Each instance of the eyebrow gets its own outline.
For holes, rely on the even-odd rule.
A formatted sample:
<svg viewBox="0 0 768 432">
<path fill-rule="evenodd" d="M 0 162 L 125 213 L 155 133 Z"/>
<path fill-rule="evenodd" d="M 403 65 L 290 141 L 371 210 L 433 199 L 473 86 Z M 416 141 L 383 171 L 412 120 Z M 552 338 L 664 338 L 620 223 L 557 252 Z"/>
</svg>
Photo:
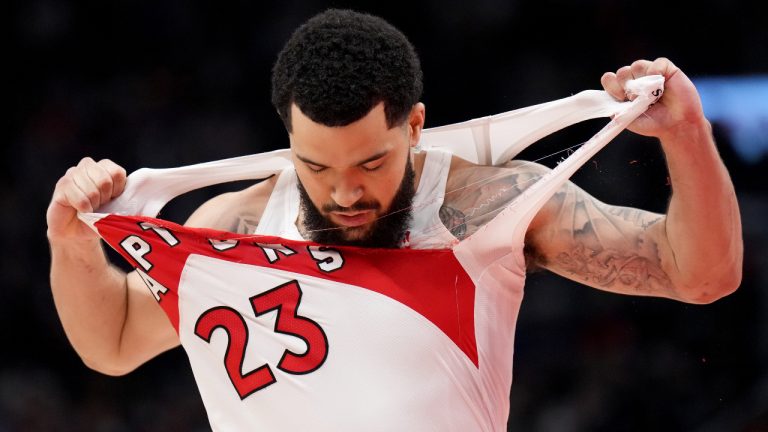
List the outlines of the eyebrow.
<svg viewBox="0 0 768 432">
<path fill-rule="evenodd" d="M 388 150 L 384 150 L 377 153 L 353 165 L 360 166 L 365 164 L 379 159 L 385 156 L 388 152 Z M 296 158 L 300 160 L 305 163 L 325 168 L 329 168 L 323 164 L 318 163 L 311 160 L 296 153 Z"/>
</svg>

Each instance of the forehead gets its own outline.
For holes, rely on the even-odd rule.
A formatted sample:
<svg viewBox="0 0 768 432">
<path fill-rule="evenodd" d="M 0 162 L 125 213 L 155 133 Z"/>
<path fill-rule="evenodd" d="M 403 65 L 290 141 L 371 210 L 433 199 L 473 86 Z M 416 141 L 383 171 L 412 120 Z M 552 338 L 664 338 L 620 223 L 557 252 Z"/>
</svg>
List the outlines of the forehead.
<svg viewBox="0 0 768 432">
<path fill-rule="evenodd" d="M 391 150 L 399 143 L 404 142 L 405 135 L 402 128 L 398 127 L 388 128 L 383 103 L 379 103 L 364 117 L 348 125 L 335 127 L 331 127 L 314 122 L 305 115 L 301 111 L 294 103 L 291 107 L 291 115 L 292 131 L 290 135 L 291 148 L 294 154 L 328 166 L 340 165 L 349 160 L 362 160 L 374 154 Z"/>
</svg>

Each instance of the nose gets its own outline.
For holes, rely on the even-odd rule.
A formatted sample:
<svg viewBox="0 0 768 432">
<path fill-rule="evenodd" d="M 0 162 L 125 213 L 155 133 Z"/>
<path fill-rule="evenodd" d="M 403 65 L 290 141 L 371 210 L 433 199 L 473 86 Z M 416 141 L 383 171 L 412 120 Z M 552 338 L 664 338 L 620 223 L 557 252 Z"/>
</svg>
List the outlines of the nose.
<svg viewBox="0 0 768 432">
<path fill-rule="evenodd" d="M 335 203 L 342 207 L 350 207 L 363 197 L 363 189 L 362 184 L 358 181 L 354 175 L 340 175 L 334 185 L 332 190 L 331 197 Z"/>
</svg>

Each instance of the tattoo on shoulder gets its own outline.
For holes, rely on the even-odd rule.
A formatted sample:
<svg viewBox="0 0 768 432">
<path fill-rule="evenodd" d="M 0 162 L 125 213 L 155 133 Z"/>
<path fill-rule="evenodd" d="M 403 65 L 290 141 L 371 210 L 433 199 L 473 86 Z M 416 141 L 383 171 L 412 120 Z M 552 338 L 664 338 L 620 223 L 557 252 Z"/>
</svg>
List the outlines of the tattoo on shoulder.
<svg viewBox="0 0 768 432">
<path fill-rule="evenodd" d="M 457 176 L 449 186 L 444 203 L 440 210 L 440 218 L 443 223 L 452 233 L 456 237 L 460 239 L 470 235 L 493 218 L 539 178 L 543 174 L 533 169 L 528 170 L 524 164 L 517 164 L 513 167 L 474 167 L 470 170 Z"/>
</svg>

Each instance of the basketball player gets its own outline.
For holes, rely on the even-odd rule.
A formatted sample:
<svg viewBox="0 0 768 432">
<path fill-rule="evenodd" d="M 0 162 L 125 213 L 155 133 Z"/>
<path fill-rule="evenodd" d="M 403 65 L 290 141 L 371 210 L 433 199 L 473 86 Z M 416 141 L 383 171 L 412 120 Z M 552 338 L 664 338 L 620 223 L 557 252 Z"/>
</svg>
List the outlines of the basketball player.
<svg viewBox="0 0 768 432">
<path fill-rule="evenodd" d="M 195 211 L 186 224 L 250 234 L 256 232 L 329 244 L 384 248 L 450 247 L 475 233 L 548 170 L 540 165 L 513 160 L 500 167 L 479 166 L 446 153 L 414 152 L 425 122 L 426 108 L 421 102 L 422 76 L 418 58 L 404 35 L 381 19 L 348 11 L 330 10 L 311 19 L 296 31 L 280 54 L 273 70 L 273 103 L 288 132 L 294 168 L 241 191 L 215 197 Z M 709 303 L 733 292 L 741 281 L 742 251 L 740 217 L 732 182 L 718 154 L 694 84 L 671 61 L 661 58 L 652 61 L 640 60 L 602 76 L 603 89 L 620 101 L 627 97 L 623 85 L 630 79 L 656 74 L 666 77 L 664 96 L 629 127 L 632 132 L 658 138 L 666 155 L 673 192 L 665 215 L 602 203 L 572 183 L 565 184 L 540 208 L 525 231 L 526 266 L 541 267 L 591 287 L 620 294 L 663 297 L 690 303 Z M 47 214 L 48 234 L 52 254 L 51 283 L 56 306 L 67 336 L 87 366 L 106 374 L 123 375 L 179 343 L 179 336 L 136 273 L 125 274 L 107 262 L 97 235 L 77 218 L 77 212 L 91 212 L 122 193 L 127 173 L 112 161 L 84 158 L 57 182 Z M 295 212 L 279 203 L 292 194 L 299 196 Z M 431 195 L 430 201 L 417 197 L 423 190 Z"/>
</svg>

